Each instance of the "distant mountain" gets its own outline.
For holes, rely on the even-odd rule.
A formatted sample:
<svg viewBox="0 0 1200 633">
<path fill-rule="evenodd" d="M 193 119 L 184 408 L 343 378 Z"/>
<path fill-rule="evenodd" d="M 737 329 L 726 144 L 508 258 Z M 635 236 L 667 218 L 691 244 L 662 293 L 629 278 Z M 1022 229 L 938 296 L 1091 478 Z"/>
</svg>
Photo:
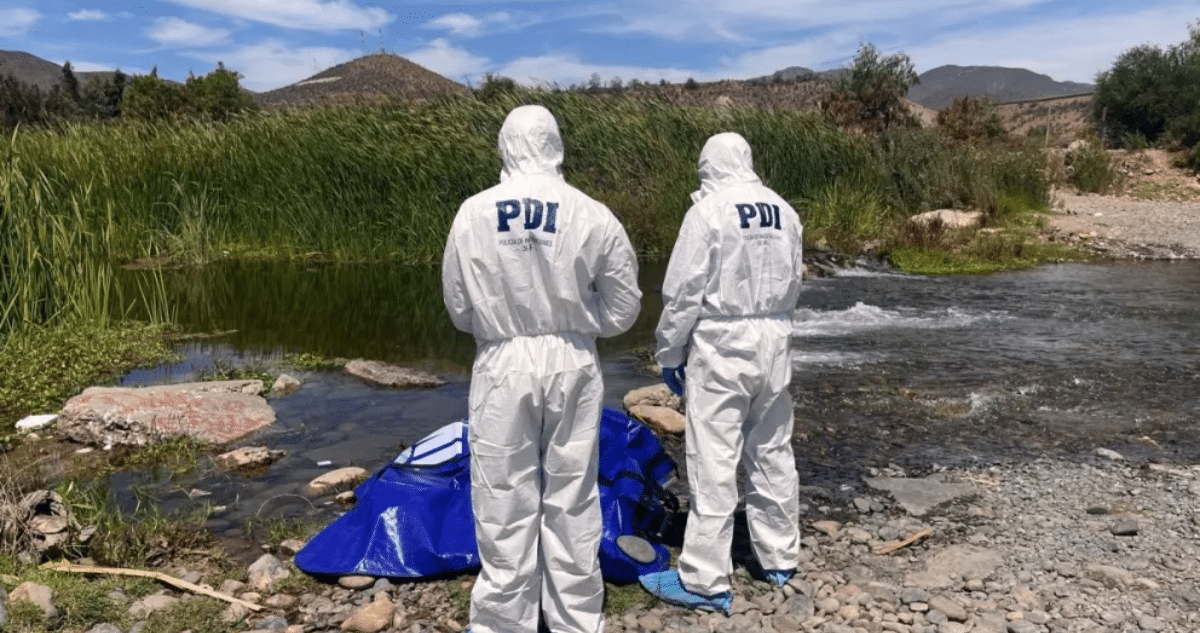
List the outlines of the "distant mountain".
<svg viewBox="0 0 1200 633">
<path fill-rule="evenodd" d="M 10 74 L 22 82 L 36 86 L 44 93 L 48 91 L 54 86 L 61 85 L 63 77 L 61 65 L 53 63 L 26 52 L 0 50 L 0 75 Z M 74 73 L 82 89 L 93 78 L 107 79 L 113 76 L 114 71 L 102 71 L 82 72 L 75 70 Z"/>
<path fill-rule="evenodd" d="M 990 66 L 966 66 L 944 65 L 925 72 L 919 75 L 919 83 L 911 87 L 906 95 L 908 99 L 933 110 L 940 110 L 951 104 L 956 97 L 967 95 L 972 96 L 986 96 L 998 103 L 1089 93 L 1095 89 L 1092 84 L 1057 81 L 1046 75 L 1035 73 L 1027 69 Z"/>
<path fill-rule="evenodd" d="M 330 68 L 297 83 L 259 94 L 255 97 L 263 105 L 299 105 L 378 98 L 397 98 L 413 100 L 428 100 L 444 96 L 470 94 L 467 87 L 435 73 L 404 58 L 390 53 L 378 53 L 368 55 Z"/>
<path fill-rule="evenodd" d="M 817 71 L 801 66 L 792 66 L 776 71 L 770 75 L 750 79 L 749 82 L 759 83 L 792 81 L 798 80 L 803 81 L 808 81 L 821 79 L 828 80 L 834 80 L 843 73 L 846 69 L 836 69 L 824 71 Z"/>
</svg>

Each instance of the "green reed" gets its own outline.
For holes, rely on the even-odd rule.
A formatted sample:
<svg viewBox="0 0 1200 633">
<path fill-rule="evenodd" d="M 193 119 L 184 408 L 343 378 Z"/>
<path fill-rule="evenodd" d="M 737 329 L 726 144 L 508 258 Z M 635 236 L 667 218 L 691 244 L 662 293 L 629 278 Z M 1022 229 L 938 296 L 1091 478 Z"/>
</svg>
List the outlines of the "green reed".
<svg viewBox="0 0 1200 633">
<path fill-rule="evenodd" d="M 0 256 L 5 273 L 0 292 L 0 333 L 12 323 L 46 320 L 65 310 L 99 313 L 110 287 L 105 266 L 143 259 L 174 265 L 197 265 L 224 256 L 438 263 L 453 213 L 465 198 L 497 182 L 501 164 L 495 138 L 505 115 L 516 105 L 535 103 L 547 106 L 561 123 L 566 153 L 566 179 L 610 206 L 626 227 L 638 252 L 651 257 L 668 254 L 697 179 L 699 149 L 710 135 L 730 130 L 743 134 L 753 147 L 757 172 L 780 194 L 817 210 L 809 218 L 811 234 L 835 237 L 840 244 L 878 235 L 909 214 L 941 206 L 993 206 L 1007 189 L 1034 189 L 1022 199 L 1044 199 L 1045 182 L 1030 183 L 1033 160 L 1005 158 L 1011 149 L 961 150 L 930 130 L 894 133 L 879 140 L 848 136 L 813 113 L 725 107 L 684 107 L 653 99 L 532 90 L 498 94 L 494 99 L 454 98 L 432 103 L 366 103 L 247 113 L 224 122 L 183 119 L 151 123 L 134 121 L 69 125 L 52 130 L 19 130 L 0 149 L 6 161 L 0 175 L 4 209 Z"/>
<path fill-rule="evenodd" d="M 543 103 L 557 115 L 566 140 L 566 178 L 608 204 L 622 218 L 638 248 L 645 253 L 667 252 L 696 180 L 697 153 L 709 134 L 738 130 L 752 142 L 763 179 L 787 194 L 799 196 L 848 176 L 862 182 L 876 169 L 870 148 L 806 114 L 752 110 L 683 108 L 656 101 L 532 91 L 506 95 L 491 104 L 465 98 L 420 105 L 396 103 L 320 107 L 244 115 L 226 123 L 187 121 L 73 126 L 59 132 L 24 132 L 12 139 L 11 151 L 22 159 L 24 177 L 35 163 L 46 175 L 48 205 L 61 213 L 63 201 L 90 191 L 82 220 L 85 227 L 106 227 L 112 239 L 106 244 L 116 258 L 128 260 L 150 255 L 182 263 L 205 261 L 223 252 L 289 257 L 317 251 L 333 258 L 430 263 L 438 261 L 451 218 L 462 200 L 497 181 L 501 165 L 495 139 L 506 112 L 520 103 Z"/>
</svg>

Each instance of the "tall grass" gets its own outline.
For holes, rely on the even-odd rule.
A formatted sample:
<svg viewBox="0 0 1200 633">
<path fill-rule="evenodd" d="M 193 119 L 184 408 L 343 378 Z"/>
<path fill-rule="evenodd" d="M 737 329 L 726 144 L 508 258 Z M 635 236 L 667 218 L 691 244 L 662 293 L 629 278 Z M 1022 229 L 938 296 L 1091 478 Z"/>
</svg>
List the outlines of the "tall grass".
<svg viewBox="0 0 1200 633">
<path fill-rule="evenodd" d="M 110 201 L 97 200 L 88 186 L 65 189 L 40 169 L 23 170 L 22 159 L 10 156 L 0 171 L 0 336 L 19 325 L 34 325 L 65 318 L 82 318 L 102 324 L 106 323 L 112 290 L 112 271 L 107 255 L 112 232 Z M 88 222 L 88 215 L 99 215 L 98 221 Z"/>
<path fill-rule="evenodd" d="M 501 165 L 495 139 L 506 113 L 519 104 L 540 103 L 556 114 L 564 135 L 566 179 L 609 205 L 625 225 L 637 250 L 650 257 L 669 253 L 690 192 L 698 186 L 696 171 L 699 149 L 710 135 L 728 130 L 742 133 L 753 147 L 757 171 L 768 185 L 806 209 L 815 231 L 848 244 L 858 237 L 879 235 L 911 213 L 942 207 L 993 209 L 1014 188 L 1034 202 L 1046 198 L 1045 179 L 1032 172 L 1027 150 L 995 147 L 965 149 L 930 130 L 898 131 L 876 140 L 847 135 L 812 113 L 755 109 L 686 107 L 652 99 L 545 91 L 511 91 L 485 101 L 462 97 L 429 104 L 371 103 L 249 113 L 224 122 L 189 120 L 70 125 L 54 130 L 20 131 L 8 139 L 0 185 L 4 210 L 0 254 L 5 273 L 0 292 L 0 334 L 16 323 L 45 321 L 70 310 L 102 316 L 101 305 L 112 301 L 109 265 L 150 257 L 172 264 L 196 265 L 221 256 L 301 257 L 315 253 L 340 261 L 438 262 L 451 219 L 463 199 L 497 182 Z"/>
<path fill-rule="evenodd" d="M 205 260 L 220 252 L 292 256 L 318 251 L 338 260 L 385 260 L 416 263 L 438 262 L 452 215 L 464 198 L 497 182 L 501 165 L 495 138 L 505 115 L 515 105 L 538 102 L 555 112 L 564 133 L 567 179 L 607 203 L 624 221 L 636 246 L 644 253 L 668 252 L 690 191 L 695 190 L 698 150 L 710 134 L 738 130 L 753 144 L 761 176 L 786 195 L 801 196 L 841 179 L 870 182 L 876 166 L 869 147 L 807 114 L 754 110 L 685 108 L 652 100 L 534 91 L 502 95 L 488 103 L 466 98 L 422 105 L 401 103 L 320 107 L 244 115 L 226 123 L 191 121 L 70 126 L 60 133 L 38 131 L 17 134 L 10 151 L 23 159 L 17 171 L 28 179 L 35 164 L 46 174 L 46 205 L 61 214 L 64 201 L 87 190 L 91 204 L 79 220 L 85 227 L 107 226 L 106 207 L 113 210 L 109 247 L 115 258 L 129 260 L 149 254 L 184 263 Z"/>
</svg>

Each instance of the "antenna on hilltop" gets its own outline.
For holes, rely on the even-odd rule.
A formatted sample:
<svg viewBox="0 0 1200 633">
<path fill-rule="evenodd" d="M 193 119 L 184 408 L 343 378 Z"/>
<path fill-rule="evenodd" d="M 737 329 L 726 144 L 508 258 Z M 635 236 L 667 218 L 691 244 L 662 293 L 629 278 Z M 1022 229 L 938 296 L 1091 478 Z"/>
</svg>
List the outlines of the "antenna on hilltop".
<svg viewBox="0 0 1200 633">
<path fill-rule="evenodd" d="M 360 29 L 360 47 L 363 55 L 365 55 L 365 32 Z"/>
</svg>

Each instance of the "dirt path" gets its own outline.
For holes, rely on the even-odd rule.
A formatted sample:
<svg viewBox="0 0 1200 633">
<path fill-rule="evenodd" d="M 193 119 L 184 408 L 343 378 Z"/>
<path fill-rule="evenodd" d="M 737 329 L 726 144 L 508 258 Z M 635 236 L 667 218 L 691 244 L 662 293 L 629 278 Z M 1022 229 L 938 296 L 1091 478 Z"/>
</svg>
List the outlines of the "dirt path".
<svg viewBox="0 0 1200 633">
<path fill-rule="evenodd" d="M 1114 195 L 1079 194 L 1072 191 L 1058 191 L 1053 194 L 1053 211 L 1047 227 L 1046 239 L 1079 244 L 1106 256 L 1124 259 L 1200 259 L 1200 181 L 1188 171 L 1172 166 L 1170 154 L 1160 151 L 1149 150 L 1135 153 L 1122 153 L 1117 156 L 1123 172 L 1123 179 Z"/>
</svg>

